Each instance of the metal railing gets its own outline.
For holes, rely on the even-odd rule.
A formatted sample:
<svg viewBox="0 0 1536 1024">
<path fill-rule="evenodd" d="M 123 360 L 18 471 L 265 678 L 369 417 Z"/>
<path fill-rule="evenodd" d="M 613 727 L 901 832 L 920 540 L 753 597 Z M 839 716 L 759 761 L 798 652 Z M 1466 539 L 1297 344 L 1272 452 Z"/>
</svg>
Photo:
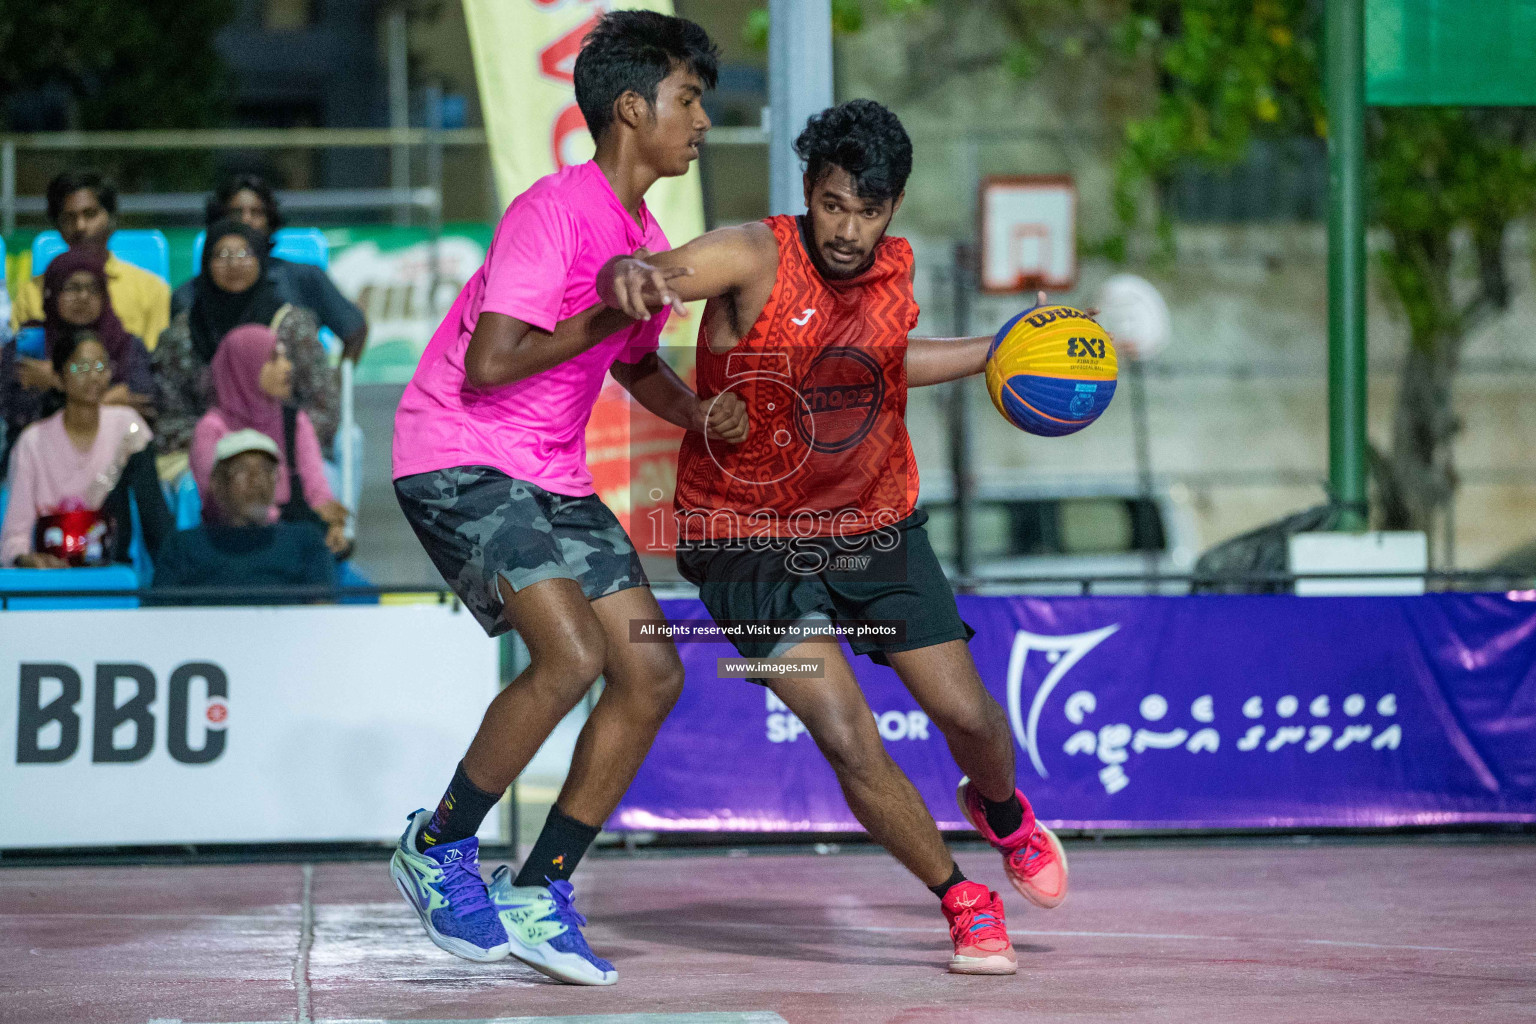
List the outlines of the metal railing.
<svg viewBox="0 0 1536 1024">
<path fill-rule="evenodd" d="M 1235 588 L 1251 588 L 1253 593 L 1273 593 L 1275 588 L 1308 581 L 1389 582 L 1422 581 L 1427 588 L 1467 589 L 1518 594 L 1536 603 L 1536 571 L 1501 570 L 1392 572 L 1332 570 L 1318 573 L 1160 574 L 1154 577 L 1141 573 L 1078 575 L 954 576 L 950 582 L 959 593 L 1027 587 L 1059 587 L 1088 597 L 1104 586 L 1184 586 L 1196 597 L 1203 592 L 1240 593 Z M 7 610 L 10 601 L 89 599 L 136 599 L 151 606 L 185 606 L 201 604 L 297 604 L 394 597 L 435 599 L 439 604 L 458 603 L 458 597 L 442 583 L 409 583 L 383 585 L 223 587 L 176 587 L 125 589 L 87 588 L 17 589 L 0 587 L 0 610 Z M 696 596 L 696 588 L 682 582 L 654 581 L 652 587 L 659 598 L 682 598 Z M 68 570 L 53 570 L 65 576 Z"/>
<path fill-rule="evenodd" d="M 1142 586 L 1161 596 L 1201 596 L 1209 594 L 1272 594 L 1306 582 L 1382 583 L 1422 582 L 1429 593 L 1435 589 L 1454 590 L 1477 589 L 1491 592 L 1526 591 L 1536 585 L 1536 571 L 1495 570 L 1379 572 L 1336 569 L 1323 572 L 1307 573 L 1278 572 L 1274 573 L 1212 574 L 1184 573 L 1075 575 L 955 576 L 950 581 L 959 593 L 975 593 L 988 589 L 1057 587 L 1091 597 L 1097 588 Z M 1121 591 L 1114 596 L 1134 596 Z"/>
<path fill-rule="evenodd" d="M 0 610 L 8 610 L 10 601 L 97 599 L 135 599 L 151 606 L 188 606 L 202 603 L 220 605 L 235 601 L 244 604 L 298 604 L 335 602 L 350 599 L 376 599 L 386 597 L 435 598 L 439 604 L 458 603 L 458 598 L 450 589 L 440 583 L 400 585 L 281 585 L 237 588 L 225 586 L 172 587 L 127 589 L 96 588 L 10 589 L 0 587 Z M 52 570 L 64 575 L 68 570 Z M 71 609 L 47 609 L 65 611 Z"/>
<path fill-rule="evenodd" d="M 248 149 L 386 148 L 407 154 L 405 162 L 394 165 L 405 169 L 406 178 L 396 177 L 388 188 L 318 189 L 278 193 L 280 200 L 288 210 L 350 210 L 391 209 L 408 217 L 411 210 L 425 210 L 431 223 L 440 225 L 442 204 L 441 151 L 446 146 L 485 146 L 485 131 L 478 129 L 317 129 L 298 128 L 170 131 L 152 130 L 31 133 L 0 136 L 0 230 L 14 232 L 17 214 L 37 215 L 46 211 L 45 197 L 16 195 L 16 156 L 19 150 L 67 152 L 111 150 L 142 152 Z M 200 215 L 207 197 L 204 193 L 172 193 L 164 194 L 125 194 L 119 197 L 120 212 Z M 409 152 L 419 147 L 428 151 L 427 170 L 437 169 L 437 177 L 418 188 L 409 183 Z"/>
<path fill-rule="evenodd" d="M 13 233 L 18 214 L 41 215 L 47 207 L 43 196 L 19 196 L 16 191 L 16 158 L 19 150 L 69 152 L 112 150 L 143 152 L 249 149 L 271 150 L 385 148 L 391 151 L 391 185 L 383 188 L 326 188 L 278 192 L 279 200 L 288 211 L 394 210 L 397 220 L 415 210 L 426 210 L 430 224 L 441 226 L 443 150 L 450 147 L 485 147 L 488 138 L 483 128 L 424 128 L 333 128 L 75 131 L 0 135 L 0 232 Z M 206 197 L 203 192 L 120 195 L 119 208 L 122 213 L 201 215 Z M 767 129 L 759 126 L 712 128 L 709 145 L 766 145 Z M 410 153 L 423 150 L 426 182 L 418 187 L 410 183 Z"/>
</svg>

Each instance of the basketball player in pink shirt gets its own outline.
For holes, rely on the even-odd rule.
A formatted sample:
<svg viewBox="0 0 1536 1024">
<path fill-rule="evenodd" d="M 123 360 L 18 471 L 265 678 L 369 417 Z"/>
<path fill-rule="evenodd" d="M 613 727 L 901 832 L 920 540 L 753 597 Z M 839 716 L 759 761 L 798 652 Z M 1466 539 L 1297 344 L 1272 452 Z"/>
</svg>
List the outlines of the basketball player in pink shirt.
<svg viewBox="0 0 1536 1024">
<path fill-rule="evenodd" d="M 747 436 L 745 407 L 703 404 L 655 353 L 669 311 L 684 312 L 667 283 L 690 270 L 658 271 L 645 280 L 639 320 L 598 300 L 597 272 L 615 256 L 671 248 L 642 198 L 656 179 L 686 174 L 710 125 L 700 97 L 717 80 L 717 50 L 702 29 L 691 22 L 650 12 L 622 11 L 604 15 L 585 41 L 574 68 L 576 99 L 596 142 L 595 160 L 547 175 L 514 200 L 498 225 L 485 263 L 468 282 L 430 342 L 397 411 L 392 470 L 399 504 L 441 574 L 491 637 L 515 628 L 529 650 L 530 664 L 492 703 L 434 813 L 415 811 L 392 859 L 392 876 L 436 945 L 460 956 L 485 963 L 513 955 L 560 981 L 612 985 L 616 970 L 587 947 L 569 876 L 630 783 L 683 684 L 683 668 L 671 644 L 629 643 L 630 622 L 663 618 L 630 539 L 593 489 L 584 446 L 585 425 L 608 372 L 644 406 L 672 423 L 734 443 Z M 486 814 L 601 673 L 607 685 L 579 736 L 568 778 L 518 876 L 499 869 L 488 890 L 479 871 L 475 834 Z"/>
</svg>

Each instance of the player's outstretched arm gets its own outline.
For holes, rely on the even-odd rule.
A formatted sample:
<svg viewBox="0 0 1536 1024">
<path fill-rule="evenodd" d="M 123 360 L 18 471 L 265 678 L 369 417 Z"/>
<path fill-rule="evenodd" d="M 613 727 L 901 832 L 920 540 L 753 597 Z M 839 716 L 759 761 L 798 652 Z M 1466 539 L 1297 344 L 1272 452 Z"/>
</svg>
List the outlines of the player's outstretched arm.
<svg viewBox="0 0 1536 1024">
<path fill-rule="evenodd" d="M 909 337 L 905 361 L 908 388 L 917 387 L 955 380 L 983 372 L 992 336 L 958 338 L 929 338 Z"/>
<path fill-rule="evenodd" d="M 961 338 L 929 338 L 909 337 L 905 363 L 908 387 L 917 387 L 951 381 L 984 372 L 993 336 Z M 1048 295 L 1042 291 L 1037 293 L 1037 305 L 1048 305 Z"/>
<path fill-rule="evenodd" d="M 713 230 L 676 249 L 655 253 L 640 251 L 632 255 L 613 258 L 598 272 L 597 291 L 603 302 L 637 319 L 646 319 L 666 305 L 713 299 L 733 293 L 768 276 L 769 284 L 777 261 L 777 244 L 770 229 L 765 224 L 755 223 Z"/>
</svg>

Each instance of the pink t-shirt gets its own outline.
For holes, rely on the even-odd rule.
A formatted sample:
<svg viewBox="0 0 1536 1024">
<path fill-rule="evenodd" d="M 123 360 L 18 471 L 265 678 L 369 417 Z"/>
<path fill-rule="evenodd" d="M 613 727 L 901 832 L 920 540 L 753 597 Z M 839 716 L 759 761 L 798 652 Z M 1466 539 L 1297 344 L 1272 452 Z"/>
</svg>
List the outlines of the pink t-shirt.
<svg viewBox="0 0 1536 1024">
<path fill-rule="evenodd" d="M 12 567 L 19 556 L 33 551 L 33 535 L 38 517 L 51 514 L 64 502 L 71 499 L 98 511 L 108 493 L 115 487 L 128 457 L 144 449 L 153 438 L 149 427 L 136 411 L 126 406 L 102 405 L 97 437 L 90 451 L 80 452 L 69 438 L 61 411 L 30 425 L 21 433 L 12 452 L 9 476 L 11 491 L 0 532 L 0 566 Z"/>
<path fill-rule="evenodd" d="M 607 372 L 614 361 L 634 362 L 656 349 L 665 314 L 615 333 L 585 352 L 532 377 L 498 388 L 478 391 L 466 385 L 464 363 L 468 342 L 482 310 L 513 316 L 545 331 L 597 302 L 596 274 L 610 258 L 643 247 L 659 252 L 671 246 L 643 203 L 640 223 L 624 209 L 597 163 L 587 162 L 544 177 L 512 202 L 496 229 L 485 263 L 468 281 L 428 345 L 396 413 L 393 452 L 393 478 L 460 466 L 485 465 L 563 496 L 592 494 L 592 478 L 586 464 L 585 428 Z"/>
</svg>

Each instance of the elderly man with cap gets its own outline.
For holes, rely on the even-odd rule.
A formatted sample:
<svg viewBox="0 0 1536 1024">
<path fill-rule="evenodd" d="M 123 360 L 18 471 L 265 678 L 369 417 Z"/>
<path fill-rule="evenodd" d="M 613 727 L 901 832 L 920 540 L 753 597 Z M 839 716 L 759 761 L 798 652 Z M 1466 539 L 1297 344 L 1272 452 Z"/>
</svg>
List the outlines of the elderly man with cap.
<svg viewBox="0 0 1536 1024">
<path fill-rule="evenodd" d="M 278 447 L 269 436 L 253 429 L 242 429 L 226 435 L 217 443 L 210 495 L 205 496 L 205 503 L 216 512 L 217 519 L 172 535 L 165 542 L 157 559 L 154 587 L 217 587 L 232 590 L 290 585 L 324 586 L 336 584 L 336 565 L 319 529 L 307 524 L 272 521 L 271 512 L 277 480 Z"/>
</svg>

